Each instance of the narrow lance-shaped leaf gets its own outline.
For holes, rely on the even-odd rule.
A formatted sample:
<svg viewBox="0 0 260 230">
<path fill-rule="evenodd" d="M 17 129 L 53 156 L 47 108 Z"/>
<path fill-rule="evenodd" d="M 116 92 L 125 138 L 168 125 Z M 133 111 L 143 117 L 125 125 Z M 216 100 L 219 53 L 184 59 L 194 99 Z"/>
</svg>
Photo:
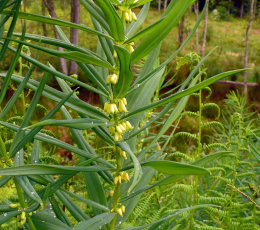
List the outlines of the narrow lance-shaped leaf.
<svg viewBox="0 0 260 230">
<path fill-rule="evenodd" d="M 157 46 L 166 36 L 172 29 L 175 25 L 176 26 L 180 19 L 194 0 L 182 0 L 184 1 L 179 1 L 164 19 L 163 21 L 159 23 L 143 41 L 137 46 L 135 50 L 132 54 L 132 64 L 134 64 L 142 58 Z"/>
<path fill-rule="evenodd" d="M 102 121 L 95 119 L 85 118 L 81 118 L 83 119 L 62 120 L 55 120 L 49 119 L 51 120 L 45 120 L 37 123 L 26 128 L 27 129 L 29 129 L 40 126 L 61 126 L 78 129 L 81 130 L 85 130 L 90 129 L 94 127 L 101 126 L 113 126 L 110 123 Z"/>
<path fill-rule="evenodd" d="M 39 22 L 47 24 L 57 25 L 62 26 L 73 28 L 88 32 L 94 34 L 109 38 L 110 39 L 114 39 L 109 36 L 103 33 L 101 33 L 95 30 L 75 23 L 64 21 L 59 19 L 55 19 L 50 17 L 39 15 L 36 14 L 19 12 L 18 14 L 18 18 L 30 20 Z M 4 10 L 2 13 L 2 14 L 10 16 L 14 16 L 14 13 L 11 11 Z"/>
<path fill-rule="evenodd" d="M 6 92 L 11 81 L 11 76 L 13 73 L 17 63 L 20 56 L 20 54 L 22 50 L 22 44 L 19 44 L 14 57 L 10 66 L 7 74 L 2 87 L 1 86 L 0 99 L 0 104 L 1 104 L 6 94 Z M 0 55 L 0 61 L 1 59 L 1 54 L 7 50 L 8 44 L 6 40 L 1 50 Z M 24 35 L 26 30 L 26 24 L 25 22 L 23 29 L 23 33 L 21 39 L 22 40 L 24 39 Z"/>
<path fill-rule="evenodd" d="M 93 1 L 94 0 L 80 0 L 81 4 L 86 8 L 91 15 L 91 16 L 95 18 L 104 29 L 110 34 L 112 34 L 108 22 L 106 21 L 106 17 L 102 11 Z"/>
<path fill-rule="evenodd" d="M 14 217 L 15 217 L 20 214 L 21 214 L 21 211 L 15 211 L 11 212 L 5 213 L 1 215 L 0 216 L 0 226 L 5 223 L 7 222 Z"/>
<path fill-rule="evenodd" d="M 149 11 L 150 3 L 146 3 L 148 4 L 145 4 L 140 12 L 137 16 L 137 21 L 133 21 L 128 27 L 126 31 L 126 36 L 129 37 L 133 36 L 136 31 L 141 27 L 144 22 Z"/>
<path fill-rule="evenodd" d="M 114 45 L 115 49 L 118 55 L 119 60 L 120 64 L 120 73 L 118 82 L 115 87 L 114 93 L 115 97 L 119 98 L 123 98 L 127 92 L 130 86 L 133 79 L 133 73 L 131 69 L 131 56 L 129 52 L 124 48 L 117 45 Z"/>
<path fill-rule="evenodd" d="M 101 229 L 102 226 L 108 223 L 114 218 L 115 214 L 116 213 L 104 213 L 102 214 L 101 214 L 92 218 L 89 220 L 84 221 L 78 224 L 74 229 L 75 230 L 92 230 Z"/>
<path fill-rule="evenodd" d="M 34 137 L 43 127 L 41 126 L 42 127 L 37 127 L 32 130 L 21 139 L 19 143 L 15 146 L 11 153 L 11 157 L 15 155 L 14 154 L 24 147 L 27 143 L 33 139 Z M 60 108 L 66 101 L 70 98 L 74 91 L 72 93 L 67 95 L 64 99 L 55 106 L 50 113 L 47 114 L 43 120 L 46 120 L 50 118 L 55 115 Z"/>
<path fill-rule="evenodd" d="M 50 54 L 55 56 L 78 62 L 92 64 L 98 66 L 99 66 L 113 70 L 113 66 L 111 64 L 104 60 L 100 58 L 96 58 L 98 57 L 95 55 L 91 55 L 91 53 L 86 53 L 75 51 L 60 51 L 48 48 L 30 43 L 12 39 L 4 38 L 22 44 Z"/>
<path fill-rule="evenodd" d="M 10 26 L 6 37 L 10 38 L 11 37 L 14 30 L 19 13 L 19 9 L 21 4 L 21 0 L 17 0 L 16 3 L 16 4 L 13 9 L 14 10 L 16 11 L 13 11 L 13 18 L 12 22 Z M 6 40 L 3 45 L 0 52 L 0 60 L 1 62 L 3 58 L 5 53 L 6 53 L 6 51 L 8 47 L 9 42 L 10 41 Z M 24 23 L 24 29 L 23 33 L 25 33 L 25 26 L 26 26 Z M 3 12 L 1 8 L 1 14 L 4 14 L 4 10 Z M 0 25 L 3 26 L 5 25 Z M 3 6 L 5 6 L 4 4 Z"/>
<path fill-rule="evenodd" d="M 1 168 L 0 171 L 0 175 L 3 176 L 7 175 L 8 176 L 13 176 L 34 175 L 45 175 L 64 174 L 72 174 L 76 172 L 96 172 L 110 170 L 115 170 L 112 168 L 110 168 L 102 166 L 90 166 L 86 167 L 80 166 L 66 166 L 46 165 L 39 165 L 36 164 L 32 165 L 27 165 L 15 166 L 8 168 Z"/>
<path fill-rule="evenodd" d="M 203 81 L 195 86 L 174 94 L 161 100 L 151 104 L 143 107 L 132 112 L 121 118 L 121 119 L 125 119 L 145 111 L 148 110 L 153 109 L 157 107 L 161 106 L 170 102 L 178 99 L 193 93 L 215 82 L 221 79 L 234 74 L 242 72 L 247 70 L 249 69 L 238 69 L 240 70 L 235 70 L 227 72 L 222 73 Z"/>
<path fill-rule="evenodd" d="M 22 57 L 26 60 L 43 70 L 55 76 L 57 76 L 68 81 L 73 83 L 79 86 L 83 86 L 82 87 L 94 92 L 95 92 L 106 97 L 108 96 L 101 91 L 89 85 L 77 80 L 62 73 L 52 69 L 49 67 L 36 60 L 35 59 L 28 56 L 22 53 L 21 52 L 21 57 Z M 16 52 L 16 49 L 12 47 L 8 46 L 10 47 L 7 48 L 13 52 Z M 2 43 L 0 40 L 0 44 Z"/>
<path fill-rule="evenodd" d="M 123 23 L 121 19 L 117 13 L 114 7 L 109 0 L 96 0 L 97 4 L 99 5 L 105 16 L 110 28 L 111 32 L 111 34 L 116 41 L 124 41 L 124 27 Z"/>
<path fill-rule="evenodd" d="M 19 148 L 17 152 L 13 151 L 16 147 L 16 144 L 20 145 L 19 144 L 19 143 L 22 139 L 24 136 L 24 132 L 22 129 L 29 124 L 35 110 L 37 104 L 42 94 L 42 92 L 46 83 L 48 78 L 48 74 L 46 73 L 44 73 L 44 75 L 41 80 L 40 84 L 27 110 L 24 118 L 21 125 L 20 125 L 19 129 L 16 134 L 10 147 L 10 148 L 9 152 L 11 153 L 10 155 L 11 157 L 15 155 L 21 148 L 20 149 Z"/>
</svg>

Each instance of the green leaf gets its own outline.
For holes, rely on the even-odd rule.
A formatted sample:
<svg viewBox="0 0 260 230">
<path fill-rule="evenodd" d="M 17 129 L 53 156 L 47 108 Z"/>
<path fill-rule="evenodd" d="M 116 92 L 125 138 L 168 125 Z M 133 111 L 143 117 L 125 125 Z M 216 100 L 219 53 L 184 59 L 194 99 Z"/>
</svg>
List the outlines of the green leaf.
<svg viewBox="0 0 260 230">
<path fill-rule="evenodd" d="M 65 224 L 56 218 L 43 212 L 38 212 L 35 214 L 33 214 L 31 218 L 33 222 L 37 228 L 37 230 L 55 229 L 56 230 L 70 230 L 74 229 L 70 227 Z"/>
<path fill-rule="evenodd" d="M 149 166 L 155 169 L 160 172 L 167 174 L 184 175 L 200 175 L 209 174 L 209 171 L 206 169 L 199 167 L 186 164 L 170 161 L 151 161 L 149 162 L 141 163 L 142 166 Z"/>
<path fill-rule="evenodd" d="M 127 92 L 130 86 L 133 79 L 133 73 L 131 69 L 131 56 L 129 52 L 124 48 L 120 46 L 116 45 L 115 44 L 115 49 L 118 55 L 119 60 L 120 64 L 120 73 L 118 82 L 115 87 L 114 93 L 115 97 L 119 98 L 123 98 Z"/>
<path fill-rule="evenodd" d="M 42 201 L 38 194 L 35 190 L 31 183 L 30 182 L 28 178 L 29 177 L 23 176 L 16 176 L 15 178 L 23 190 L 24 193 L 33 200 L 39 203 L 42 203 Z M 17 167 L 19 167 L 18 165 Z"/>
<path fill-rule="evenodd" d="M 0 105 L 2 102 L 5 97 L 7 90 L 11 80 L 11 75 L 12 75 L 14 71 L 22 50 L 22 44 L 19 44 L 14 57 L 10 66 L 9 67 L 6 77 L 3 84 L 1 88 L 0 97 Z M 5 52 L 8 46 L 8 44 L 5 40 L 5 43 L 4 43 L 0 53 L 0 61 L 2 58 L 1 56 L 2 52 Z M 24 35 L 26 30 L 26 24 L 24 24 L 23 33 L 21 39 L 22 40 L 24 39 Z"/>
<path fill-rule="evenodd" d="M 111 32 L 111 34 L 116 41 L 124 41 L 124 27 L 123 23 L 121 19 L 117 13 L 114 7 L 109 0 L 96 0 L 96 2 L 100 7 L 104 14 L 106 18 L 106 20 L 109 25 Z"/>
<path fill-rule="evenodd" d="M 0 171 L 0 175 L 3 176 L 12 176 L 33 175 L 44 175 L 65 174 L 72 174 L 76 172 L 96 172 L 109 170 L 113 170 L 113 168 L 111 168 L 100 166 L 90 166 L 86 167 L 78 166 L 65 166 L 47 165 L 43 165 L 36 164 L 32 165 L 27 165 L 15 166 L 8 168 L 1 168 Z"/>
<path fill-rule="evenodd" d="M 117 146 L 121 148 L 121 149 L 129 154 L 133 162 L 134 168 L 134 174 L 132 183 L 129 189 L 128 188 L 128 192 L 131 192 L 132 190 L 136 185 L 139 181 L 142 175 L 142 169 L 140 164 L 137 158 L 130 148 L 128 144 L 126 143 L 116 143 Z"/>
<path fill-rule="evenodd" d="M 137 21 L 133 21 L 128 27 L 126 31 L 126 36 L 128 37 L 132 37 L 136 32 L 142 25 L 144 22 L 149 11 L 150 3 L 146 3 L 148 4 L 145 4 L 140 12 L 137 16 Z"/>
<path fill-rule="evenodd" d="M 24 132 L 22 129 L 29 124 L 35 110 L 37 104 L 42 94 L 42 92 L 46 83 L 48 78 L 48 74 L 44 73 L 44 75 L 42 78 L 38 88 L 34 95 L 32 100 L 25 114 L 25 116 L 14 138 L 9 150 L 10 154 L 10 156 L 14 156 L 21 148 L 19 149 L 15 152 L 13 151 L 17 144 L 21 141 L 24 136 Z"/>
<path fill-rule="evenodd" d="M 61 78 L 68 81 L 80 86 L 81 86 L 86 89 L 97 93 L 106 97 L 108 96 L 101 91 L 89 85 L 75 79 L 53 69 L 45 65 L 40 62 L 39 62 L 33 58 L 30 57 L 22 53 L 21 54 L 20 56 L 24 58 L 26 60 L 43 70 L 53 75 Z M 9 46 L 8 49 L 9 49 L 13 52 L 17 52 L 15 51 L 17 50 Z M 1 41 L 0 43 L 2 43 Z"/>
<path fill-rule="evenodd" d="M 6 37 L 11 38 L 13 32 L 18 18 L 20 5 L 21 5 L 21 0 L 18 0 L 17 2 L 16 0 L 16 4 L 12 10 L 15 10 L 11 13 L 13 13 L 13 19 L 10 26 Z M 8 49 L 9 41 L 7 40 L 6 39 L 2 48 L 1 47 L 0 56 L 0 60 L 1 62 L 3 58 L 5 53 L 6 53 L 7 47 Z M 2 7 L 5 7 L 5 5 L 0 5 L 1 13 L 2 14 L 4 15 L 4 12 Z M 1 25 L 1 27 L 4 27 L 4 25 Z M 25 33 L 25 31 L 22 32 Z M 3 3 L 2 1 L 1 3 Z M 25 27 L 24 28 L 25 30 Z"/>
<path fill-rule="evenodd" d="M 4 186 L 8 181 L 12 179 L 12 177 L 8 176 L 3 176 L 5 177 L 1 177 L 0 180 L 0 188 Z"/>
<path fill-rule="evenodd" d="M 121 199 L 121 202 L 123 202 L 134 197 L 139 194 L 143 193 L 143 192 L 148 190 L 159 185 L 169 184 L 174 183 L 183 179 L 188 176 L 186 175 L 171 175 L 167 177 L 159 181 L 158 181 L 151 185 L 147 186 L 135 191 L 135 192 L 129 194 L 125 197 Z M 224 152 L 219 152 L 214 154 L 208 155 L 190 164 L 190 165 L 197 166 L 201 167 L 219 157 L 225 156 L 226 155 L 233 152 L 229 151 L 222 151 Z"/>
<path fill-rule="evenodd" d="M 109 208 L 105 206 L 91 200 L 87 199 L 86 198 L 76 194 L 64 189 L 61 190 L 63 191 L 72 197 L 83 203 L 84 203 L 94 208 L 100 209 L 100 210 L 108 212 L 111 210 Z"/>
<path fill-rule="evenodd" d="M 113 126 L 112 124 L 102 121 L 95 119 L 85 118 L 81 118 L 83 119 L 64 120 L 52 120 L 54 119 L 46 120 L 42 121 L 28 127 L 25 129 L 29 129 L 40 126 L 60 126 L 78 129 L 81 130 L 85 130 L 90 129 L 97 126 Z"/>
<path fill-rule="evenodd" d="M 40 22 L 45 24 L 49 24 L 63 26 L 77 29 L 94 34 L 105 37 L 111 39 L 112 39 L 111 37 L 105 34 L 99 32 L 90 28 L 74 23 L 69 22 L 58 19 L 53 18 L 45 16 L 35 14 L 19 12 L 18 17 L 18 18 L 31 20 L 34 21 Z M 14 13 L 11 11 L 4 10 L 2 13 L 2 14 L 10 16 L 14 16 Z"/>
<path fill-rule="evenodd" d="M 31 43 L 25 42 L 18 40 L 13 39 L 5 38 L 6 39 L 17 42 L 17 43 L 25 45 L 36 49 L 50 54 L 55 56 L 78 62 L 92 64 L 98 66 L 99 66 L 113 70 L 113 66 L 105 60 L 101 58 L 98 58 L 97 55 L 93 55 L 89 52 L 69 51 L 60 51 L 52 49 L 37 45 Z"/>
<path fill-rule="evenodd" d="M 101 26 L 110 34 L 112 35 L 110 28 L 105 15 L 99 7 L 94 4 L 93 0 L 80 0 L 81 4 L 86 8 L 93 18 L 98 21 Z"/>
<path fill-rule="evenodd" d="M 170 96 L 158 101 L 129 113 L 125 116 L 121 118 L 122 120 L 135 115 L 151 109 L 153 109 L 168 103 L 174 100 L 176 100 L 183 97 L 191 94 L 221 79 L 234 74 L 242 72 L 247 70 L 249 69 L 238 69 L 240 70 L 235 70 L 227 72 L 222 73 L 208 79 L 192 87 L 182 91 L 174 94 Z"/>
<path fill-rule="evenodd" d="M 75 230 L 94 230 L 101 229 L 102 226 L 108 223 L 114 218 L 115 214 L 116 213 L 104 213 L 89 219 L 91 220 L 84 221 L 78 224 L 74 229 Z"/>
<path fill-rule="evenodd" d="M 84 150 L 77 148 L 65 142 L 59 140 L 43 133 L 39 133 L 35 135 L 34 138 L 35 139 L 51 144 L 56 146 L 67 150 L 89 159 L 93 158 L 93 155 Z M 11 124 L 4 122 L 0 122 L 0 124 L 14 131 L 17 131 L 19 128 L 19 126 Z M 110 167 L 114 167 L 111 164 L 106 161 L 102 159 L 97 159 L 97 162 L 99 162 Z M 28 132 L 30 131 L 26 131 L 26 134 L 30 133 Z"/>
<path fill-rule="evenodd" d="M 137 62 L 157 46 L 166 36 L 179 21 L 188 8 L 193 2 L 195 0 L 182 0 L 184 1 L 179 1 L 164 19 L 159 23 L 143 41 L 137 46 L 135 50 L 132 54 L 132 64 L 134 64 Z"/>
<path fill-rule="evenodd" d="M 43 87 L 45 84 L 47 76 L 45 79 L 43 78 L 38 89 L 37 90 L 29 107 L 26 113 L 26 116 L 21 125 L 15 136 L 16 142 L 12 142 L 15 144 L 11 145 L 10 156 L 12 157 L 30 141 L 35 138 L 33 137 L 43 128 L 41 127 L 37 127 L 32 130 L 27 134 L 24 137 L 24 129 L 22 132 L 21 129 L 28 124 L 34 111 L 34 109 L 40 97 L 43 90 Z M 42 120 L 46 120 L 54 116 L 64 104 L 71 96 L 74 93 L 70 93 L 72 94 L 69 94 L 50 111 Z"/>
<path fill-rule="evenodd" d="M 138 7 L 147 3 L 151 2 L 153 0 L 137 0 L 139 1 L 134 2 L 136 1 L 132 1 L 135 3 L 130 4 L 130 7 L 133 8 Z"/>
<path fill-rule="evenodd" d="M 5 213 L 1 215 L 0 216 L 0 226 L 5 223 L 7 222 L 14 217 L 15 217 L 20 214 L 21 214 L 21 211 L 15 211 L 11 212 Z"/>
</svg>

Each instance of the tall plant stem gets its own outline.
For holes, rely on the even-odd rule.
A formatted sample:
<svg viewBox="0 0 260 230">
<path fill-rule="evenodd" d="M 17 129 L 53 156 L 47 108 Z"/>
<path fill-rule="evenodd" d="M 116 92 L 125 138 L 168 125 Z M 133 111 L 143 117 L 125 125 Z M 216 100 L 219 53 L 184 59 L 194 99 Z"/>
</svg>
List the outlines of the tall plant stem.
<svg viewBox="0 0 260 230">
<path fill-rule="evenodd" d="M 115 187 L 113 202 L 112 206 L 115 211 L 118 207 L 118 203 L 120 196 L 121 183 L 118 182 Z M 115 152 L 117 165 L 117 176 L 120 176 L 120 172 L 119 171 L 121 168 L 121 163 L 120 148 L 116 146 L 115 148 Z M 113 230 L 115 226 L 116 220 L 117 215 L 116 214 L 110 224 L 109 229 L 109 230 Z"/>
<path fill-rule="evenodd" d="M 197 152 L 195 158 L 197 161 L 200 157 L 200 154 L 202 150 L 201 143 L 201 138 L 202 134 L 201 130 L 202 124 L 202 92 L 200 89 L 199 94 L 199 124 L 198 141 L 198 145 Z M 194 180 L 193 197 L 193 206 L 197 205 L 198 195 L 198 176 L 194 176 Z M 190 226 L 191 228 L 193 226 L 194 218 L 193 219 L 194 213 L 196 211 L 192 211 L 191 215 L 191 219 Z M 201 76 L 199 79 L 199 83 L 201 83 Z"/>
<path fill-rule="evenodd" d="M 239 160 L 238 159 L 240 150 L 241 134 L 241 128 L 239 123 L 239 131 L 237 143 L 237 148 L 235 158 L 235 164 L 233 174 L 234 174 L 232 182 L 232 186 L 235 187 L 235 182 L 237 178 L 237 168 Z M 233 205 L 233 203 L 234 189 L 231 189 L 230 201 L 228 209 L 227 221 L 228 223 L 227 228 L 228 230 L 230 225 L 231 227 L 232 219 L 231 221 L 231 216 Z"/>
</svg>

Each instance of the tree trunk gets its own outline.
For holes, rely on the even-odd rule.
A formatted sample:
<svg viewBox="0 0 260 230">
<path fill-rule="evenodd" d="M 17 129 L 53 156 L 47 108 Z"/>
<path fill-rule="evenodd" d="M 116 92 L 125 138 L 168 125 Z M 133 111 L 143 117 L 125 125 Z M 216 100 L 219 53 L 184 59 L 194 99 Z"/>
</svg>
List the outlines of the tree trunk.
<svg viewBox="0 0 260 230">
<path fill-rule="evenodd" d="M 199 1 L 197 0 L 194 4 L 194 9 L 196 17 L 196 21 L 198 21 L 199 7 Z M 198 28 L 195 33 L 196 39 L 196 50 L 198 54 L 199 52 L 199 41 L 198 32 Z"/>
<path fill-rule="evenodd" d="M 42 23 L 43 30 L 43 34 L 46 38 L 47 36 L 48 38 L 47 27 L 45 23 Z M 42 0 L 42 15 L 45 16 L 46 15 L 45 6 L 44 0 Z"/>
<path fill-rule="evenodd" d="M 203 36 L 203 40 L 201 52 L 201 57 L 204 57 L 205 50 L 206 40 L 207 30 L 208 14 L 208 4 L 206 9 L 205 16 L 204 25 Z M 209 0 L 206 0 L 205 4 L 207 4 Z"/>
<path fill-rule="evenodd" d="M 167 0 L 165 0 L 164 5 L 164 11 L 166 11 L 167 7 Z"/>
<path fill-rule="evenodd" d="M 71 0 L 71 22 L 78 24 L 79 24 L 80 20 L 80 4 L 79 0 Z M 72 28 L 71 27 L 70 34 L 70 42 L 73 44 L 78 45 L 78 29 Z M 72 61 L 70 63 L 70 69 L 69 73 L 70 75 L 79 73 L 78 72 L 78 67 L 76 62 Z"/>
<path fill-rule="evenodd" d="M 244 0 L 241 0 L 241 6 L 240 10 L 241 8 L 240 13 L 240 18 L 243 18 L 244 10 Z"/>
<path fill-rule="evenodd" d="M 161 7 L 161 0 L 159 0 L 158 3 L 158 10 L 160 13 Z"/>
<path fill-rule="evenodd" d="M 231 5 L 231 0 L 229 0 L 228 5 L 228 19 L 230 17 Z"/>
<path fill-rule="evenodd" d="M 49 13 L 52 18 L 57 18 L 57 17 L 54 6 L 53 1 L 54 0 L 47 0 L 43 2 L 45 3 L 45 4 L 48 9 Z M 61 72 L 67 75 L 68 75 L 68 70 L 66 60 L 62 58 L 58 59 L 60 60 Z M 56 30 L 54 28 L 55 37 L 56 39 L 60 39 Z M 63 48 L 59 47 L 58 48 L 59 51 L 63 51 Z"/>
<path fill-rule="evenodd" d="M 183 42 L 184 34 L 184 23 L 185 15 L 183 15 L 183 17 L 181 19 L 180 23 L 178 25 L 179 29 L 178 27 L 179 31 L 179 45 L 181 46 Z"/>
<path fill-rule="evenodd" d="M 244 64 L 244 68 L 247 68 L 248 60 L 248 56 L 249 40 L 249 33 L 251 26 L 253 18 L 254 2 L 254 0 L 251 0 L 250 11 L 250 17 L 249 22 L 246 33 L 246 46 L 245 55 Z M 244 97 L 247 97 L 247 71 L 245 71 L 244 74 Z"/>
</svg>

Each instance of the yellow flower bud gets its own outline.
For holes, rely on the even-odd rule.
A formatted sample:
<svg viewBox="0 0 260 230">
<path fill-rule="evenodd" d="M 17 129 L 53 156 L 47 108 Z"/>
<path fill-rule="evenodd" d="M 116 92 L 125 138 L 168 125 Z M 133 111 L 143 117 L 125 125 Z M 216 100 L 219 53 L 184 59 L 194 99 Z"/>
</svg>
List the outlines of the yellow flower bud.
<svg viewBox="0 0 260 230">
<path fill-rule="evenodd" d="M 122 179 L 126 181 L 130 181 L 128 174 L 125 172 L 123 172 L 122 177 Z"/>
<path fill-rule="evenodd" d="M 114 181 L 115 186 L 118 182 L 119 178 L 117 177 L 116 178 L 115 176 Z"/>
<path fill-rule="evenodd" d="M 128 112 L 126 108 L 124 103 L 120 100 L 119 103 L 119 111 L 122 112 Z"/>
<path fill-rule="evenodd" d="M 113 57 L 116 58 L 117 58 L 117 54 L 116 50 L 114 50 Z"/>
<path fill-rule="evenodd" d="M 123 204 L 121 208 L 123 214 L 124 212 L 125 214 L 125 206 Z"/>
<path fill-rule="evenodd" d="M 104 111 L 107 112 L 109 105 L 109 103 L 107 102 L 105 102 L 104 107 Z"/>
<path fill-rule="evenodd" d="M 127 105 L 127 101 L 126 98 L 123 98 L 121 99 L 124 105 Z"/>
<path fill-rule="evenodd" d="M 122 177 L 120 176 L 118 176 L 118 182 L 120 185 L 122 181 Z"/>
<path fill-rule="evenodd" d="M 112 198 L 114 194 L 114 190 L 111 190 L 110 193 L 110 195 Z"/>
<path fill-rule="evenodd" d="M 30 211 L 29 216 L 32 216 L 32 212 L 31 213 Z"/>
<path fill-rule="evenodd" d="M 121 126 L 116 126 L 116 128 L 117 132 L 121 134 L 122 132 L 123 134 L 123 132 L 120 127 Z"/>
<path fill-rule="evenodd" d="M 22 212 L 21 217 L 21 225 L 24 225 L 26 222 L 26 213 L 24 212 Z"/>
<path fill-rule="evenodd" d="M 110 84 L 111 82 L 111 75 L 108 75 L 106 81 L 107 84 Z"/>
<path fill-rule="evenodd" d="M 111 76 L 111 83 L 116 84 L 118 81 L 118 75 L 114 74 Z"/>
<path fill-rule="evenodd" d="M 115 141 L 120 141 L 122 139 L 122 135 L 120 133 L 116 132 L 115 133 Z"/>
<path fill-rule="evenodd" d="M 132 22 L 133 20 L 131 9 L 128 14 L 129 14 L 129 22 Z"/>
<path fill-rule="evenodd" d="M 18 204 L 10 204 L 9 207 L 12 208 L 17 208 L 18 206 Z"/>
<path fill-rule="evenodd" d="M 121 209 L 118 208 L 115 210 L 117 214 L 118 213 L 122 218 L 123 216 L 123 214 Z"/>
<path fill-rule="evenodd" d="M 121 151 L 121 154 L 124 159 L 127 159 L 126 152 L 125 151 Z"/>
<path fill-rule="evenodd" d="M 129 21 L 130 19 L 129 15 L 126 11 L 125 13 L 125 17 L 126 21 Z"/>
<path fill-rule="evenodd" d="M 126 129 L 121 123 L 119 126 L 123 133 L 124 131 L 125 133 Z"/>
<path fill-rule="evenodd" d="M 137 17 L 135 13 L 133 12 L 131 12 L 132 19 L 135 21 L 137 21 Z"/>
<path fill-rule="evenodd" d="M 126 121 L 126 126 L 128 130 L 134 129 L 133 128 L 129 121 Z"/>
</svg>

